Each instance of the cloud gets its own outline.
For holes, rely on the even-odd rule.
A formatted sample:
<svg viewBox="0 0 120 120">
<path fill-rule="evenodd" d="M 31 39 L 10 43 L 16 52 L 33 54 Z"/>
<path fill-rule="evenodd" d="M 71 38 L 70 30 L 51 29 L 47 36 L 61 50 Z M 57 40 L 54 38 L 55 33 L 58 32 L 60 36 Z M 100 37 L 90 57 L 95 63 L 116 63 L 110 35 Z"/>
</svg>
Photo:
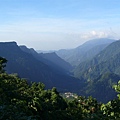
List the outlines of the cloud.
<svg viewBox="0 0 120 120">
<path fill-rule="evenodd" d="M 87 33 L 83 33 L 80 35 L 81 39 L 85 39 L 85 40 L 99 38 L 114 38 L 115 37 L 114 34 L 109 31 L 98 31 L 92 30 L 94 31 L 91 31 Z"/>
</svg>

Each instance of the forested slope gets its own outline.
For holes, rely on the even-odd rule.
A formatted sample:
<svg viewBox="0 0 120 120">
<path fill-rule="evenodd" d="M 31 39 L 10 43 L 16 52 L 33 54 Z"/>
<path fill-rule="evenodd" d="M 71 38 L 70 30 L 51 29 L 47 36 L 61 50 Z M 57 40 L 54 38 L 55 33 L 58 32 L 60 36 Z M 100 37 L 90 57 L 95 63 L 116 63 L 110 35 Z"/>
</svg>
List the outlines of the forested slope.
<svg viewBox="0 0 120 120">
<path fill-rule="evenodd" d="M 15 75 L 9 74 L 7 74 L 4 70 L 6 59 L 0 57 L 0 120 L 5 120 L 9 119 L 10 120 L 102 120 L 119 120 L 120 118 L 120 93 L 120 80 L 118 84 L 114 86 L 115 89 L 118 94 L 118 98 L 110 101 L 106 104 L 104 104 L 97 102 L 97 100 L 91 97 L 85 98 L 87 97 L 78 96 L 78 97 L 73 99 L 73 100 L 64 99 L 64 98 L 60 96 L 59 92 L 54 88 L 45 91 L 45 87 L 43 83 L 34 83 L 28 84 L 28 82 L 24 79 L 22 79 Z"/>
<path fill-rule="evenodd" d="M 81 78 L 85 80 L 86 82 L 86 84 L 83 90 L 83 94 L 90 95 L 91 95 L 95 97 L 100 101 L 106 102 L 111 99 L 112 99 L 116 96 L 115 93 L 112 88 L 113 84 L 116 84 L 120 78 L 120 45 L 120 41 L 117 41 L 112 43 L 108 46 L 102 51 L 98 54 L 92 59 L 88 61 L 82 63 L 78 66 L 76 68 L 74 71 L 74 75 L 79 78 L 81 79 Z"/>
</svg>

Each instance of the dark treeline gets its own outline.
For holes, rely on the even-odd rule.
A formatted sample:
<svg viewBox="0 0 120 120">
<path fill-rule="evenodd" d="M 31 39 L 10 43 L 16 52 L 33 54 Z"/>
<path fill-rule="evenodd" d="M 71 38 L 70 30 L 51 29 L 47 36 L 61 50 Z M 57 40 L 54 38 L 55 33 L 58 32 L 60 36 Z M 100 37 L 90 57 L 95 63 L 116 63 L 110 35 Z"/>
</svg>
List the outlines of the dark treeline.
<svg viewBox="0 0 120 120">
<path fill-rule="evenodd" d="M 4 70 L 7 60 L 3 58 L 0 58 L 0 120 L 119 120 L 120 118 L 120 81 L 117 85 L 113 85 L 116 92 L 118 92 L 118 98 L 110 101 L 106 104 L 100 103 L 95 99 L 91 97 L 87 97 L 78 96 L 78 97 L 71 100 L 68 100 L 60 96 L 59 92 L 54 88 L 46 90 L 44 84 L 42 83 L 35 83 L 28 84 L 26 80 L 19 78 L 17 75 L 13 74 L 7 74 Z"/>
</svg>

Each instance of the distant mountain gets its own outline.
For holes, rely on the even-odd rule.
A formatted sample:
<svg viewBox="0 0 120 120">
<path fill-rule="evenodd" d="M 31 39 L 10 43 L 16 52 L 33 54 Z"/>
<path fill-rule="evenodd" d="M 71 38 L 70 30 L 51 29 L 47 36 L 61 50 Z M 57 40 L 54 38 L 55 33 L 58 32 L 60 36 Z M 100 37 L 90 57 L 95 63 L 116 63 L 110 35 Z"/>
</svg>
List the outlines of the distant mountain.
<svg viewBox="0 0 120 120">
<path fill-rule="evenodd" d="M 93 45 L 94 41 L 89 42 L 91 43 L 86 43 L 81 46 L 80 49 L 84 51 L 81 52 L 84 53 L 81 59 L 81 62 L 82 60 L 85 62 L 82 62 L 74 69 L 74 75 L 76 78 L 72 77 L 68 72 L 71 68 L 70 64 L 69 64 L 62 59 L 55 54 L 57 53 L 38 53 L 32 48 L 30 49 L 25 46 L 18 46 L 16 42 L 0 42 L 0 55 L 1 57 L 5 57 L 8 61 L 7 65 L 6 70 L 9 73 L 18 73 L 19 77 L 26 78 L 30 83 L 30 81 L 37 82 L 43 82 L 46 86 L 46 88 L 56 87 L 60 92 L 65 92 L 67 91 L 76 93 L 80 95 L 90 96 L 88 95 L 90 95 L 98 99 L 99 101 L 106 102 L 111 99 L 115 98 L 116 94 L 112 88 L 112 85 L 117 82 L 120 78 L 120 66 L 119 68 L 120 62 L 120 41 L 118 41 L 112 42 L 114 40 L 111 40 L 111 44 L 106 42 L 106 44 L 99 44 L 97 43 Z M 72 51 L 74 50 L 70 50 L 68 51 Z M 89 58 L 93 56 L 91 59 Z M 80 52 L 79 49 L 78 52 Z"/>
<path fill-rule="evenodd" d="M 81 84 L 80 80 L 78 80 L 73 77 L 69 76 L 65 74 L 60 74 L 54 70 L 49 66 L 46 63 L 42 62 L 35 57 L 28 51 L 28 53 L 23 51 L 17 44 L 16 42 L 0 42 L 0 55 L 1 57 L 5 57 L 8 61 L 7 65 L 6 70 L 8 73 L 18 73 L 19 76 L 23 78 L 26 78 L 30 83 L 30 81 L 37 82 L 43 82 L 46 86 L 46 88 L 57 87 L 58 90 L 61 91 L 76 91 L 79 87 L 80 89 Z M 35 50 L 31 49 L 32 52 L 35 52 L 33 51 Z"/>
<path fill-rule="evenodd" d="M 102 51 L 98 54 L 92 59 L 88 61 L 82 63 L 77 67 L 76 67 L 75 71 L 75 75 L 76 77 L 83 76 L 84 76 L 84 78 L 88 79 L 92 79 L 97 77 L 101 74 L 106 73 L 104 72 L 109 72 L 114 73 L 120 75 L 120 65 L 119 67 L 120 63 L 120 42 L 119 40 L 115 42 L 114 42 L 109 45 Z"/>
<path fill-rule="evenodd" d="M 104 102 L 109 101 L 107 100 L 113 99 L 116 95 L 112 87 L 113 84 L 117 83 L 120 78 L 120 40 L 114 42 L 109 45 L 92 59 L 84 62 L 80 63 L 80 65 L 76 67 L 76 69 L 74 71 L 74 75 L 79 78 L 81 79 L 81 78 L 85 80 L 86 81 L 86 85 L 83 90 L 85 95 L 91 95 L 98 99 L 98 100 L 102 101 L 103 99 L 102 95 L 106 96 L 104 98 Z"/>
<path fill-rule="evenodd" d="M 72 68 L 72 66 L 67 62 L 59 57 L 55 52 L 47 53 L 38 53 L 32 48 L 30 48 L 30 49 L 25 46 L 19 46 L 23 51 L 31 54 L 37 59 L 46 64 L 52 68 L 56 71 L 57 71 L 61 73 L 65 73 L 65 70 L 67 74 Z"/>
<path fill-rule="evenodd" d="M 52 53 L 56 51 L 57 50 L 36 50 L 37 53 Z"/>
<path fill-rule="evenodd" d="M 46 53 L 42 54 L 44 53 L 39 53 L 39 55 L 43 57 L 45 59 L 49 60 L 50 61 L 59 67 L 63 68 L 64 70 L 68 71 L 72 70 L 72 66 L 67 62 L 59 57 L 55 52 L 51 53 Z"/>
<path fill-rule="evenodd" d="M 106 46 L 115 41 L 114 39 L 102 38 L 98 39 L 96 39 L 88 41 L 82 45 L 81 45 L 78 47 L 73 49 L 67 50 L 60 50 L 56 52 L 57 54 L 58 55 L 63 59 L 70 63 L 71 65 L 76 66 L 80 64 L 82 62 L 88 60 L 92 58 L 106 47 Z"/>
</svg>

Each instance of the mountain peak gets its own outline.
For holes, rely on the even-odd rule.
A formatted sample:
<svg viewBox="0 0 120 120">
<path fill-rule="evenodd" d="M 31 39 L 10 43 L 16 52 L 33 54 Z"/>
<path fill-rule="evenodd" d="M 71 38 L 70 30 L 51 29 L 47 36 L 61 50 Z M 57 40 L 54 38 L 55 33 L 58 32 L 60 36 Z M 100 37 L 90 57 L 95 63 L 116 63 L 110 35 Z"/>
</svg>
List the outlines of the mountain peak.
<svg viewBox="0 0 120 120">
<path fill-rule="evenodd" d="M 98 38 L 96 39 L 92 39 L 86 42 L 82 45 L 81 45 L 76 48 L 87 47 L 85 46 L 91 47 L 89 46 L 94 46 L 102 44 L 106 44 L 111 43 L 117 40 L 113 39 L 107 38 Z"/>
<path fill-rule="evenodd" d="M 17 46 L 17 43 L 14 41 L 10 41 L 12 42 L 0 42 L 0 45 L 4 45 L 11 46 Z"/>
</svg>

